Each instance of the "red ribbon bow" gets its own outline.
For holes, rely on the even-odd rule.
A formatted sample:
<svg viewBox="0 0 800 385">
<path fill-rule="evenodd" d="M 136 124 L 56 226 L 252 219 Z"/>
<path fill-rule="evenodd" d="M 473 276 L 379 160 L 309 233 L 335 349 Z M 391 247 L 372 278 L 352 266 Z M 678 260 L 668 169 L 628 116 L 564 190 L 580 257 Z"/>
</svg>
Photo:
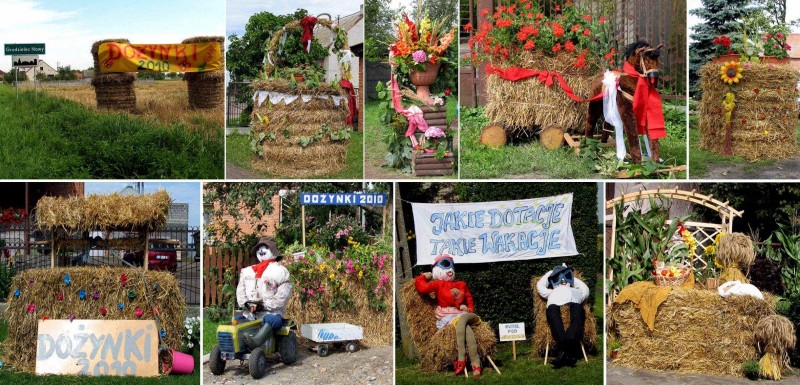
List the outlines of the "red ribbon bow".
<svg viewBox="0 0 800 385">
<path fill-rule="evenodd" d="M 519 81 L 534 77 L 548 87 L 554 84 L 556 80 L 561 88 L 571 100 L 578 102 L 588 102 L 601 100 L 603 96 L 603 92 L 589 99 L 583 99 L 575 95 L 574 91 L 566 82 L 560 73 L 543 70 L 535 70 L 518 67 L 499 68 L 488 64 L 485 69 L 487 74 L 494 74 L 506 80 L 513 81 Z"/>
<path fill-rule="evenodd" d="M 347 124 L 355 126 L 356 122 L 356 118 L 358 115 L 358 111 L 354 88 L 352 83 L 346 79 L 342 79 L 339 84 L 343 89 L 347 91 L 348 95 L 348 108 L 349 112 L 346 120 Z"/>
<path fill-rule="evenodd" d="M 649 139 L 653 140 L 666 137 L 665 124 L 661 99 L 659 94 L 655 87 L 645 78 L 641 76 L 631 64 L 625 62 L 623 69 L 625 74 L 637 80 L 633 101 L 633 109 L 637 124 L 638 132 L 640 135 L 647 134 Z"/>
<path fill-rule="evenodd" d="M 310 52 L 311 41 L 313 38 L 313 29 L 317 22 L 317 18 L 312 16 L 305 16 L 301 19 L 300 23 L 303 28 L 303 32 L 301 38 L 301 42 L 306 52 Z"/>
</svg>

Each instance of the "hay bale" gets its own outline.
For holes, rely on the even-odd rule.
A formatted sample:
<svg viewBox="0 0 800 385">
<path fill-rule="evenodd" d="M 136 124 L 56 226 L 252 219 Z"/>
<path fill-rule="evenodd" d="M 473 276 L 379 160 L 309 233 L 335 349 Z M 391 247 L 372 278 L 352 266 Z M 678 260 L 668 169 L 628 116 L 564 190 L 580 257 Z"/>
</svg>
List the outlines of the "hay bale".
<svg viewBox="0 0 800 385">
<path fill-rule="evenodd" d="M 104 231 L 112 229 L 155 230 L 166 225 L 171 201 L 169 194 L 164 189 L 152 194 L 136 195 L 124 195 L 118 194 L 60 197 L 45 196 L 40 199 L 36 207 L 36 224 L 38 228 L 51 230 L 59 228 L 71 231 Z"/>
<path fill-rule="evenodd" d="M 45 316 L 51 319 L 68 319 L 71 314 L 80 319 L 137 320 L 135 309 L 139 308 L 144 311 L 141 319 L 149 320 L 154 318 L 140 269 L 101 267 L 73 267 L 67 268 L 25 270 L 14 277 L 8 299 L 8 307 L 3 315 L 8 324 L 8 335 L 2 346 L 4 353 L 3 361 L 19 370 L 32 372 L 35 368 L 37 322 Z M 159 320 L 166 333 L 165 343 L 168 348 L 180 349 L 184 321 L 185 303 L 175 276 L 166 272 L 149 271 L 144 274 L 149 288 L 156 284 L 160 287 L 151 292 L 155 306 L 160 314 Z M 86 290 L 87 298 L 81 301 L 77 292 L 82 289 Z M 70 274 L 72 283 L 68 287 L 64 282 L 64 274 Z M 127 284 L 122 286 L 119 279 L 122 274 L 127 274 Z M 128 293 L 132 289 L 138 294 L 134 300 L 129 300 Z M 19 299 L 12 296 L 15 289 L 21 289 Z M 93 291 L 101 295 L 96 301 L 90 297 Z M 99 311 L 104 307 L 109 310 L 104 318 Z M 36 305 L 33 313 L 28 312 L 29 303 Z M 119 311 L 117 305 L 121 302 L 125 304 L 123 311 Z M 63 301 L 57 301 L 58 293 L 64 293 Z"/>
<path fill-rule="evenodd" d="M 116 39 L 108 39 L 97 41 L 92 45 L 91 49 L 91 53 L 93 57 L 93 62 L 94 70 L 95 74 L 101 74 L 100 70 L 101 66 L 99 62 L 98 54 L 99 50 L 99 46 L 104 43 L 124 43 L 126 44 L 131 42 L 127 39 L 120 38 Z"/>
<path fill-rule="evenodd" d="M 748 296 L 734 296 L 724 299 L 714 291 L 695 289 L 673 288 L 668 297 L 658 309 L 654 330 L 650 331 L 642 319 L 639 309 L 630 301 L 612 305 L 608 312 L 610 332 L 620 340 L 619 358 L 614 362 L 621 366 L 641 369 L 742 377 L 741 366 L 745 361 L 758 358 L 754 335 L 757 323 L 764 317 L 775 314 L 776 298 L 767 293 L 764 301 Z"/>
<path fill-rule="evenodd" d="M 134 74 L 130 73 L 106 73 L 95 75 L 90 82 L 95 89 L 97 109 L 108 109 L 132 112 L 136 111 L 136 97 L 134 83 L 136 78 Z"/>
<path fill-rule="evenodd" d="M 224 84 L 225 80 L 224 71 L 220 70 L 219 71 L 199 72 L 187 72 L 184 76 L 184 81 L 187 81 L 189 104 L 191 108 L 206 109 L 224 106 L 225 94 Z M 181 44 L 209 43 L 219 43 L 222 57 L 224 58 L 224 37 L 218 36 L 200 36 L 184 39 Z"/>
<path fill-rule="evenodd" d="M 279 176 L 301 178 L 331 174 L 342 170 L 346 164 L 347 141 L 332 141 L 329 135 L 324 135 L 314 143 L 303 147 L 298 141 L 301 136 L 308 137 L 316 135 L 325 124 L 332 133 L 349 128 L 346 122 L 347 110 L 347 100 L 342 98 L 338 106 L 330 96 L 346 96 L 340 88 L 321 84 L 318 88 L 311 89 L 304 85 L 293 86 L 290 82 L 280 79 L 266 81 L 257 81 L 251 86 L 256 92 L 263 91 L 311 97 L 308 102 L 304 102 L 299 98 L 288 105 L 284 99 L 276 104 L 266 101 L 259 105 L 255 103 L 251 126 L 254 137 L 262 133 L 274 135 L 274 140 L 265 139 L 262 143 L 262 157 L 257 156 L 253 163 L 254 168 Z M 258 116 L 269 118 L 269 122 L 265 124 Z"/>
<path fill-rule="evenodd" d="M 564 127 L 570 133 L 576 132 L 583 133 L 588 106 L 584 103 L 578 103 L 569 98 L 556 82 L 548 88 L 536 78 L 531 78 L 517 82 L 505 80 L 496 75 L 488 75 L 487 80 L 487 90 L 488 102 L 485 109 L 488 120 L 500 124 L 514 137 L 522 136 L 527 137 L 534 135 L 543 127 L 556 126 Z M 520 66 L 529 69 L 554 71 L 561 73 L 565 81 L 573 90 L 578 97 L 585 98 L 591 96 L 593 78 L 597 75 L 589 64 L 585 69 L 577 69 L 572 66 L 573 61 L 566 61 L 545 56 L 540 53 L 525 52 Z"/>
<path fill-rule="evenodd" d="M 540 277 L 533 277 L 531 281 L 531 286 L 534 303 L 534 333 L 532 337 L 534 350 L 543 357 L 548 347 L 551 352 L 557 343 L 554 340 L 546 318 L 547 301 L 539 295 L 537 290 L 536 285 Z M 586 316 L 584 324 L 584 331 L 582 341 L 587 351 L 597 351 L 597 329 L 596 320 L 591 310 L 590 301 L 593 297 L 589 296 L 583 305 Z M 570 320 L 569 306 L 566 305 L 561 307 L 561 315 L 565 328 L 569 328 Z M 580 275 L 576 273 L 576 277 L 580 278 Z"/>
<path fill-rule="evenodd" d="M 736 106 L 732 114 L 731 127 L 732 149 L 733 155 L 744 157 L 752 162 L 761 159 L 782 159 L 795 156 L 798 152 L 796 138 L 797 108 L 794 96 L 794 91 L 800 78 L 800 73 L 793 66 L 774 66 L 752 62 L 748 68 L 743 68 L 743 78 L 732 87 L 736 90 Z M 721 81 L 719 72 L 722 64 L 708 63 L 700 69 L 702 97 L 699 108 L 700 118 L 699 128 L 701 136 L 700 147 L 718 154 L 723 154 L 725 136 L 724 113 L 722 109 L 722 99 L 729 90 L 729 86 Z"/>
<path fill-rule="evenodd" d="M 298 324 L 298 328 L 305 323 L 340 322 L 351 323 L 363 327 L 364 337 L 360 342 L 367 347 L 386 346 L 393 345 L 393 311 L 392 307 L 393 301 L 389 300 L 390 305 L 383 312 L 372 308 L 363 283 L 351 275 L 347 274 L 342 292 L 349 293 L 354 303 L 354 308 L 328 308 L 333 296 L 331 290 L 325 290 L 318 301 L 309 301 L 304 305 L 300 302 L 299 294 L 295 291 L 287 305 L 284 317 L 293 320 Z M 391 261 L 388 261 L 383 271 L 379 272 L 391 277 Z M 326 307 L 323 313 L 322 306 Z"/>
<path fill-rule="evenodd" d="M 436 327 L 435 309 L 437 305 L 435 300 L 428 296 L 424 296 L 417 292 L 413 280 L 403 284 L 401 295 L 412 340 L 420 353 L 420 364 L 422 369 L 426 371 L 444 371 L 457 360 L 457 347 L 455 335 L 455 328 L 449 326 L 442 329 Z M 492 327 L 488 322 L 484 322 L 473 328 L 478 346 L 478 351 L 482 358 L 495 353 L 497 340 Z"/>
</svg>

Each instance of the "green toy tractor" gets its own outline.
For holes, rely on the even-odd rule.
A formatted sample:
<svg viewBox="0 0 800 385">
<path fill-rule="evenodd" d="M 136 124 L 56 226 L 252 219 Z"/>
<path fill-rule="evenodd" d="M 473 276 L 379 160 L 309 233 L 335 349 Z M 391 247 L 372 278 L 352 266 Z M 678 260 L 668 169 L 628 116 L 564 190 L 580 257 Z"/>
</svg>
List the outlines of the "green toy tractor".
<svg viewBox="0 0 800 385">
<path fill-rule="evenodd" d="M 288 366 L 297 359 L 298 345 L 297 337 L 293 329 L 297 327 L 292 321 L 284 319 L 281 328 L 272 331 L 271 335 L 259 346 L 249 350 L 246 340 L 253 338 L 263 326 L 260 318 L 252 321 L 233 321 L 232 324 L 217 326 L 218 345 L 214 346 L 210 353 L 209 363 L 210 371 L 215 375 L 223 374 L 227 360 L 249 360 L 249 373 L 255 379 L 261 379 L 267 372 L 267 356 L 277 351 L 280 355 L 281 361 Z"/>
</svg>

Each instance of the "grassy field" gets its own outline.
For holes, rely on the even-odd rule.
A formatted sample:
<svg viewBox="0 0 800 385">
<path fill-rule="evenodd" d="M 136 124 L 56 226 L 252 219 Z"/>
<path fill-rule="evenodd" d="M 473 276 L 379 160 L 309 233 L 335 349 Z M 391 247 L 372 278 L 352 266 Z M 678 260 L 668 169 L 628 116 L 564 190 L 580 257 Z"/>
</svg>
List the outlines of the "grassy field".
<svg viewBox="0 0 800 385">
<path fill-rule="evenodd" d="M 17 102 L 13 87 L 0 84 L 0 165 L 0 179 L 130 179 L 134 178 L 171 179 L 221 179 L 224 175 L 223 127 L 202 117 L 180 118 L 196 122 L 190 126 L 179 119 L 167 124 L 151 116 L 133 115 L 125 113 L 101 112 L 73 101 L 54 96 L 49 91 L 35 99 L 33 91 L 21 91 Z M 218 122 L 223 118 L 220 112 Z"/>
<path fill-rule="evenodd" d="M 481 130 L 490 123 L 481 109 L 469 109 L 462 112 L 461 125 L 462 140 L 461 145 L 461 178 L 469 179 L 508 178 L 552 179 L 602 178 L 595 170 L 595 161 L 575 155 L 571 149 L 565 147 L 557 150 L 547 150 L 537 141 L 526 143 L 507 145 L 498 149 L 492 149 L 480 143 Z M 684 110 L 667 110 L 665 117 L 667 121 L 668 137 L 660 141 L 661 156 L 668 165 L 686 165 L 686 146 L 685 137 L 686 123 Z M 675 178 L 685 178 L 685 172 L 675 174 Z"/>
<path fill-rule="evenodd" d="M 384 124 L 379 120 L 379 101 L 367 101 L 365 104 L 365 119 L 365 174 L 368 178 L 389 179 L 398 179 L 413 178 L 413 175 L 404 173 L 400 170 L 384 167 L 385 163 L 384 156 L 387 152 L 387 146 L 383 137 Z M 457 113 L 456 98 L 450 98 L 447 105 L 448 121 L 455 122 Z M 457 173 L 451 176 L 443 176 L 431 177 L 438 179 L 448 179 L 457 177 Z M 458 146 L 457 126 L 452 126 L 452 131 L 456 133 L 456 137 L 453 142 Z"/>
<path fill-rule="evenodd" d="M 250 148 L 250 140 L 247 135 L 232 134 L 227 137 L 226 143 L 227 151 L 227 162 L 250 173 L 255 174 L 267 179 L 284 179 L 283 177 L 279 177 L 258 171 L 252 165 L 254 154 Z M 353 132 L 347 148 L 346 161 L 346 168 L 337 173 L 315 177 L 317 179 L 359 179 L 363 178 L 363 142 L 364 134 L 361 132 Z"/>
<path fill-rule="evenodd" d="M 216 329 L 219 324 L 214 322 L 210 320 L 206 317 L 203 317 L 203 323 L 202 327 L 203 333 L 202 340 L 203 354 L 207 354 L 212 350 L 213 346 L 217 344 Z"/>
<path fill-rule="evenodd" d="M 16 371 L 13 368 L 5 367 L 0 368 L 0 384 L 26 384 L 49 385 L 102 385 L 109 384 L 132 385 L 158 384 L 171 385 L 195 385 L 200 383 L 200 362 L 199 357 L 195 357 L 195 370 L 193 374 L 189 375 L 162 376 L 154 378 L 117 377 L 105 376 L 94 377 L 86 376 L 63 376 L 57 375 L 37 376 L 32 373 L 28 373 Z M 0 323 L 0 341 L 4 341 L 7 334 L 7 324 L 3 319 Z"/>
<path fill-rule="evenodd" d="M 493 385 L 507 384 L 511 385 L 528 384 L 536 385 L 557 384 L 582 385 L 599 385 L 603 383 L 603 366 L 604 358 L 603 354 L 589 355 L 589 362 L 579 361 L 575 367 L 569 368 L 554 369 L 552 365 L 543 366 L 543 358 L 533 352 L 531 340 L 517 342 L 517 360 L 513 361 L 512 345 L 506 342 L 498 344 L 498 351 L 492 358 L 503 374 L 499 375 L 494 371 L 485 368 L 483 376 L 477 380 L 472 377 L 468 380 L 461 376 L 455 377 L 452 372 L 429 373 L 421 371 L 416 360 L 412 360 L 405 357 L 401 349 L 396 349 L 396 384 L 420 385 L 477 383 Z M 594 315 L 599 329 L 603 331 L 603 293 L 600 286 L 594 292 Z M 598 347 L 603 345 L 603 337 L 601 333 L 598 337 Z"/>
</svg>

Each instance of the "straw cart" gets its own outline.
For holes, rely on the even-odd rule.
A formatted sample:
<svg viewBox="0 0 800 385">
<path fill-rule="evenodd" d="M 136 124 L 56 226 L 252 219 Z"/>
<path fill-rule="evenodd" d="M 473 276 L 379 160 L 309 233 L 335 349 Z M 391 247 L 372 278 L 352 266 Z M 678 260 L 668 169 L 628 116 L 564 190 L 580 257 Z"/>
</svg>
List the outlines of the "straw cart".
<svg viewBox="0 0 800 385">
<path fill-rule="evenodd" d="M 283 42 L 288 33 L 303 29 L 300 19 L 285 24 L 283 29 L 276 31 L 267 45 L 267 53 L 261 78 L 252 84 L 254 105 L 251 128 L 252 134 L 251 149 L 257 154 L 253 167 L 275 175 L 286 177 L 308 177 L 336 173 L 344 168 L 348 141 L 353 127 L 347 123 L 349 95 L 338 83 L 325 83 L 322 74 L 312 73 L 313 79 L 304 79 L 281 68 L 280 56 L 283 51 Z M 330 50 L 340 59 L 343 77 L 350 76 L 349 61 L 343 60 L 349 47 L 346 33 L 328 19 L 319 18 L 317 25 L 331 30 L 334 40 Z"/>
<path fill-rule="evenodd" d="M 731 87 L 720 79 L 720 72 L 723 65 L 709 62 L 700 69 L 702 97 L 699 108 L 700 116 L 699 130 L 701 136 L 700 147 L 718 154 L 741 156 L 750 161 L 765 159 L 784 159 L 798 155 L 796 128 L 798 112 L 796 97 L 796 89 L 800 73 L 794 66 L 753 63 L 742 64 L 741 79 Z M 735 102 L 730 121 L 730 128 L 725 125 L 723 99 L 732 87 L 735 91 Z"/>
<path fill-rule="evenodd" d="M 585 128 L 587 105 L 570 99 L 556 82 L 548 87 L 536 77 L 518 81 L 506 80 L 495 74 L 491 74 L 486 77 L 487 101 L 485 112 L 490 121 L 503 128 L 509 137 L 529 137 L 538 135 L 542 144 L 547 148 L 552 149 L 560 147 L 566 140 L 571 147 L 577 147 L 572 134 L 582 135 Z M 524 52 L 519 67 L 560 73 L 567 85 L 572 88 L 575 94 L 580 97 L 587 97 L 592 90 L 592 79 L 598 74 L 592 65 L 581 69 L 576 68 L 569 62 L 546 56 L 540 53 Z"/>
<path fill-rule="evenodd" d="M 35 209 L 36 224 L 39 229 L 49 231 L 53 236 L 48 242 L 51 250 L 51 269 L 61 264 L 56 261 L 60 250 L 85 248 L 90 241 L 77 235 L 92 231 L 129 233 L 135 236 L 105 240 L 107 248 L 131 250 L 144 250 L 144 269 L 148 270 L 149 235 L 166 225 L 171 201 L 168 193 L 163 190 L 153 194 L 135 196 L 118 194 L 102 195 L 92 195 L 84 197 L 42 197 Z"/>
</svg>

